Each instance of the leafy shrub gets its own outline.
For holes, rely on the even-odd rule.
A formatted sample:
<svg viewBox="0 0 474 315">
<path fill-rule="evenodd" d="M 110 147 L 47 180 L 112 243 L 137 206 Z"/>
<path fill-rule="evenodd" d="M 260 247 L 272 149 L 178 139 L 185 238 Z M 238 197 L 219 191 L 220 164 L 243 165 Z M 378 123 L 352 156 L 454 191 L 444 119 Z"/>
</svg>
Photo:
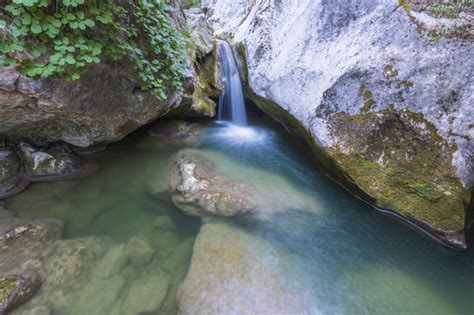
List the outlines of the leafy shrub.
<svg viewBox="0 0 474 315">
<path fill-rule="evenodd" d="M 185 9 L 188 9 L 194 7 L 199 7 L 201 4 L 201 0 L 178 0 Z"/>
<path fill-rule="evenodd" d="M 143 88 L 151 90 L 155 96 L 162 100 L 167 97 L 166 91 L 170 88 L 179 91 L 183 90 L 182 79 L 186 70 L 184 58 L 186 43 L 168 15 L 170 9 L 165 0 L 139 0 L 129 1 L 95 0 L 16 0 L 8 1 L 0 0 L 0 66 L 16 65 L 16 69 L 26 76 L 36 79 L 43 77 L 64 77 L 71 80 L 78 80 L 88 64 L 97 64 L 103 61 L 115 61 L 130 58 L 134 67 L 137 71 Z"/>
</svg>

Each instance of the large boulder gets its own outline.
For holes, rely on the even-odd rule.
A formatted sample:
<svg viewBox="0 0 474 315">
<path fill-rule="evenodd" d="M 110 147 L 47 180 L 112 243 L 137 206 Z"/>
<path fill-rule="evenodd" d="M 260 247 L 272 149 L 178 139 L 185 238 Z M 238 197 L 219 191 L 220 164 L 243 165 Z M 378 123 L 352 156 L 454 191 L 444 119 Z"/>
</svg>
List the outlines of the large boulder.
<svg viewBox="0 0 474 315">
<path fill-rule="evenodd" d="M 16 139 L 39 143 L 47 143 L 62 141 L 80 147 L 86 147 L 98 144 L 116 142 L 138 128 L 166 115 L 211 117 L 215 115 L 216 104 L 208 96 L 201 83 L 195 67 L 199 62 L 195 63 L 196 55 L 195 52 L 181 56 L 185 59 L 187 69 L 184 80 L 184 91 L 179 93 L 170 91 L 167 99 L 161 102 L 149 91 L 142 91 L 136 71 L 130 66 L 130 60 L 114 63 L 104 63 L 88 66 L 78 81 L 46 78 L 35 80 L 23 76 L 12 67 L 4 67 L 0 69 L 0 139 Z M 173 3 L 174 9 L 169 11 L 178 29 L 184 27 L 186 18 L 178 3 Z M 208 48 L 203 48 L 209 56 Z"/>
<path fill-rule="evenodd" d="M 179 289 L 178 298 L 179 315 L 194 314 L 316 314 L 316 308 L 304 299 L 304 295 L 295 284 L 286 281 L 285 272 L 278 263 L 280 257 L 278 252 L 267 242 L 241 229 L 222 223 L 209 222 L 203 225 L 195 243 L 190 267 L 186 278 Z"/>
<path fill-rule="evenodd" d="M 231 41 L 240 60 L 248 94 L 262 109 L 284 124 L 289 129 L 305 137 L 315 152 L 318 160 L 332 173 L 332 177 L 343 184 L 355 194 L 381 209 L 406 220 L 438 240 L 457 248 L 465 248 L 465 221 L 474 179 L 474 68 L 474 44 L 470 37 L 454 32 L 434 36 L 427 30 L 428 18 L 410 10 L 409 1 L 366 0 L 351 2 L 318 1 L 226 0 L 203 0 L 202 4 L 217 35 Z"/>
<path fill-rule="evenodd" d="M 196 154 L 188 154 L 185 152 L 179 152 L 171 164 L 170 179 L 170 188 L 172 195 L 173 202 L 187 213 L 193 215 L 207 214 L 227 217 L 246 213 L 256 209 L 254 190 L 252 185 L 237 180 L 227 179 L 217 175 L 215 171 L 215 165 L 213 161 L 203 156 Z"/>
<path fill-rule="evenodd" d="M 33 80 L 23 76 L 11 68 L 0 68 L 0 114 L 3 118 L 0 124 L 0 137 L 11 139 L 23 139 L 32 141 L 43 142 L 63 141 L 78 146 L 85 147 L 95 144 L 120 140 L 132 131 L 145 124 L 165 114 L 175 107 L 179 106 L 182 98 L 175 94 L 164 102 L 159 102 L 151 93 L 141 91 L 137 80 L 133 78 L 133 70 L 124 65 L 114 66 L 103 64 L 89 67 L 78 81 L 69 81 L 62 79 L 47 79 Z"/>
<path fill-rule="evenodd" d="M 189 215 L 213 217 L 211 216 L 228 217 L 243 215 L 251 215 L 260 219 L 265 220 L 278 213 L 296 210 L 301 210 L 318 213 L 320 212 L 320 206 L 313 197 L 306 194 L 290 180 L 280 175 L 240 163 L 227 155 L 210 150 L 196 149 L 184 149 L 179 152 L 170 160 L 169 189 L 173 203 Z"/>
</svg>

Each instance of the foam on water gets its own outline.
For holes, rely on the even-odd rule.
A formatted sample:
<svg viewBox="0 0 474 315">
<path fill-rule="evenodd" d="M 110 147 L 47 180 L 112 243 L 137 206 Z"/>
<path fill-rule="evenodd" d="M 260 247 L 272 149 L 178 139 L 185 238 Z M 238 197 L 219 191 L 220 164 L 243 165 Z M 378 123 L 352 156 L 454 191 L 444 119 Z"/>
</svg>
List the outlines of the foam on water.
<svg viewBox="0 0 474 315">
<path fill-rule="evenodd" d="M 235 144 L 242 143 L 246 143 L 251 144 L 260 143 L 266 140 L 266 135 L 264 132 L 251 127 L 246 127 L 230 124 L 229 124 L 224 128 L 218 129 L 217 136 L 225 140 L 230 141 Z"/>
</svg>

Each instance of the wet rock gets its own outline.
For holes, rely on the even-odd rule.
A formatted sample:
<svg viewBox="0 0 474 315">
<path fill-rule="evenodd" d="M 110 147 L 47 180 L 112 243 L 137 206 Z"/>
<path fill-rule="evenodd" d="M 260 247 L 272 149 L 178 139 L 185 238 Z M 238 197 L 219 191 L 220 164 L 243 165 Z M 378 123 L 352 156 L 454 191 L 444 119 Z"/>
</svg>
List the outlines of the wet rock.
<svg viewBox="0 0 474 315">
<path fill-rule="evenodd" d="M 99 300 L 102 295 L 106 296 L 109 292 L 102 292 L 98 294 L 95 286 L 99 287 L 104 283 L 111 284 L 108 282 L 111 278 L 105 279 L 97 276 L 93 272 L 99 258 L 102 257 L 107 247 L 107 243 L 105 239 L 96 237 L 87 237 L 78 239 L 57 240 L 42 250 L 42 254 L 36 258 L 25 261 L 21 266 L 22 270 L 38 274 L 42 280 L 41 290 L 38 291 L 28 304 L 26 309 L 21 309 L 20 314 L 27 313 L 33 307 L 46 305 L 51 306 L 54 312 L 71 314 L 76 312 L 78 300 L 89 292 L 94 292 Z M 80 308 L 85 307 L 81 304 Z"/>
<path fill-rule="evenodd" d="M 279 253 L 268 243 L 239 229 L 223 223 L 206 223 L 201 229 L 195 243 L 190 267 L 186 278 L 179 289 L 178 300 L 179 314 L 185 315 L 190 314 L 315 314 L 316 308 L 303 298 L 304 292 L 297 289 L 295 284 L 287 282 L 285 271 L 278 266 Z"/>
<path fill-rule="evenodd" d="M 40 258 L 32 258 L 22 263 L 20 268 L 25 272 L 32 273 L 38 275 L 43 280 L 46 276 L 45 272 L 44 263 Z"/>
<path fill-rule="evenodd" d="M 46 179 L 72 175 L 80 169 L 80 161 L 71 150 L 64 146 L 59 146 L 46 150 L 39 150 L 28 144 L 22 143 L 19 147 L 19 152 L 24 163 L 27 175 L 33 180 Z"/>
<path fill-rule="evenodd" d="M 0 259 L 0 270 L 9 270 L 17 267 L 29 259 L 40 258 L 46 255 L 48 249 L 52 246 L 52 242 L 61 236 L 63 227 L 63 223 L 58 220 L 39 220 L 27 223 L 17 224 L 4 231 L 0 236 L 0 250 L 2 254 L 2 259 Z"/>
<path fill-rule="evenodd" d="M 0 147 L 0 199 L 7 197 L 16 193 L 20 191 L 25 187 L 27 183 L 21 178 L 21 171 L 22 169 L 20 160 L 16 153 L 8 148 L 4 147 Z"/>
<path fill-rule="evenodd" d="M 98 264 L 98 265 L 95 269 L 95 273 L 100 277 L 104 278 L 108 278 L 114 275 L 117 275 L 128 262 L 128 256 L 126 248 L 124 244 L 119 244 L 111 247 L 102 259 Z"/>
<path fill-rule="evenodd" d="M 119 303 L 118 298 L 121 291 L 125 283 L 123 277 L 119 276 L 115 276 L 107 279 L 93 279 L 88 284 L 88 286 L 79 291 L 74 297 L 74 301 L 69 301 L 77 306 L 73 308 L 65 308 L 66 313 L 73 315 L 96 314 L 110 314 L 112 309 Z"/>
<path fill-rule="evenodd" d="M 142 237 L 131 237 L 126 246 L 127 255 L 129 256 L 131 263 L 138 267 L 143 266 L 149 263 L 154 255 L 154 250 L 152 246 L 148 240 Z"/>
<path fill-rule="evenodd" d="M 133 282 L 127 295 L 123 302 L 121 310 L 121 314 L 127 315 L 128 314 L 138 314 L 155 312 L 159 310 L 167 294 L 169 283 L 169 278 L 162 272 L 158 275 L 138 279 Z"/>
<path fill-rule="evenodd" d="M 125 64 L 110 64 L 102 63 L 87 68 L 79 80 L 73 82 L 60 78 L 56 79 L 46 78 L 35 80 L 24 77 L 10 67 L 0 69 L 0 128 L 0 138 L 21 139 L 34 142 L 56 142 L 61 141 L 81 147 L 85 147 L 97 144 L 116 142 L 135 130 L 174 110 L 186 107 L 190 115 L 201 115 L 201 112 L 194 112 L 185 101 L 185 96 L 193 92 L 195 84 L 192 77 L 182 93 L 168 92 L 169 97 L 164 101 L 160 101 L 149 91 L 143 91 L 137 88 L 140 84 L 136 72 Z M 193 71 L 191 62 L 189 62 L 187 71 Z"/>
<path fill-rule="evenodd" d="M 26 301 L 31 297 L 41 284 L 38 278 L 34 275 L 25 273 L 26 274 L 16 275 L 0 276 L 0 314 L 3 314 L 22 303 Z"/>
<path fill-rule="evenodd" d="M 169 216 L 165 215 L 161 215 L 156 217 L 153 223 L 153 226 L 158 229 L 163 230 L 175 230 L 176 228 L 176 226 L 172 219 Z"/>
<path fill-rule="evenodd" d="M 173 202 L 180 208 L 188 214 L 198 216 L 204 214 L 222 216 L 227 217 L 246 213 L 255 209 L 256 203 L 255 204 L 254 188 L 250 184 L 234 180 L 226 179 L 215 174 L 215 166 L 212 161 L 200 155 L 181 152 L 172 160 L 170 175 L 170 188 L 172 195 Z"/>
<path fill-rule="evenodd" d="M 88 238 L 62 240 L 56 241 L 54 245 L 48 253 L 48 257 L 45 258 L 46 278 L 43 287 L 44 291 L 51 293 L 58 290 L 67 290 L 79 287 L 84 283 L 85 279 L 84 275 L 88 273 L 96 262 L 97 258 L 101 256 L 106 249 L 106 245 L 103 239 L 95 237 L 86 237 Z"/>
</svg>

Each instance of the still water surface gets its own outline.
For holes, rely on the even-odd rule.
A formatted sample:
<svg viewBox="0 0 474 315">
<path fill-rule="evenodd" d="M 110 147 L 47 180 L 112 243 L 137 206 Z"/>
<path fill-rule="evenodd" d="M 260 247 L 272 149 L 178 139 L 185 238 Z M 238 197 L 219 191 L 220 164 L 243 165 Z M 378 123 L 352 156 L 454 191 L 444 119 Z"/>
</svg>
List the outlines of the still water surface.
<svg viewBox="0 0 474 315">
<path fill-rule="evenodd" d="M 253 123 L 251 128 L 236 127 L 225 123 L 210 123 L 205 126 L 207 131 L 204 141 L 192 150 L 214 160 L 221 174 L 267 188 L 277 199 L 284 195 L 287 200 L 295 200 L 285 210 L 233 219 L 230 223 L 270 242 L 281 254 L 281 264 L 286 270 L 286 281 L 297 285 L 306 299 L 310 299 L 320 314 L 474 314 L 474 252 L 459 253 L 443 248 L 390 218 L 376 212 L 350 195 L 331 181 L 315 167 L 308 150 L 271 121 L 263 120 Z M 137 235 L 152 244 L 155 255 L 150 265 L 139 268 L 127 265 L 118 272 L 125 281 L 119 284 L 110 314 L 124 312 L 123 302 L 130 293 L 132 285 L 149 277 L 166 278 L 170 286 L 163 288 L 165 297 L 158 314 L 174 314 L 177 310 L 175 301 L 177 288 L 186 275 L 192 251 L 192 243 L 199 230 L 200 222 L 198 218 L 186 216 L 162 195 L 158 197 L 150 192 L 166 186 L 168 161 L 180 148 L 164 146 L 147 134 L 132 136 L 106 150 L 86 157 L 99 165 L 97 174 L 80 180 L 33 184 L 24 192 L 8 200 L 7 206 L 21 216 L 38 218 L 55 217 L 65 221 L 65 237 L 70 239 L 96 236 L 107 238 L 109 246 L 124 244 Z M 104 306 L 70 302 L 66 307 L 55 305 L 53 300 L 49 306 L 55 314 L 100 314 Z M 97 296 L 108 293 L 92 281 L 88 285 L 65 294 L 81 296 L 81 291 L 94 291 Z M 165 226 L 153 223 L 159 217 L 168 216 L 175 225 Z M 20 308 L 16 313 L 23 314 Z"/>
</svg>

